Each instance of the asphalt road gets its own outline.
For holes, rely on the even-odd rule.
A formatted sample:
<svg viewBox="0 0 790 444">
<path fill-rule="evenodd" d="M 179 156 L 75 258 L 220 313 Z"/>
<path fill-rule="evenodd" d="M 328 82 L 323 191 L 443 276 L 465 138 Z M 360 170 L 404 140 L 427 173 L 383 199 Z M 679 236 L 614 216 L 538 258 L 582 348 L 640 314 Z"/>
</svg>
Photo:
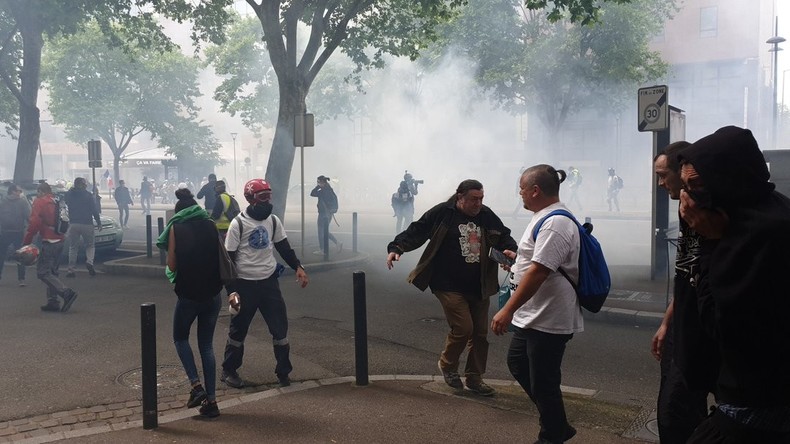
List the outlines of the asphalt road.
<svg viewBox="0 0 790 444">
<path fill-rule="evenodd" d="M 155 302 L 157 311 L 157 356 L 161 371 L 159 395 L 184 393 L 188 390 L 171 338 L 171 317 L 176 297 L 166 279 L 118 276 L 101 273 L 100 263 L 98 276 L 92 278 L 82 270 L 69 283 L 80 295 L 69 313 L 43 313 L 38 308 L 44 301 L 44 285 L 32 278 L 26 288 L 17 288 L 15 279 L 0 281 L 2 356 L 0 367 L 3 401 L 0 405 L 0 422 L 42 414 L 141 398 L 139 388 L 134 387 L 140 364 L 140 305 Z M 298 289 L 292 275 L 283 277 L 281 283 L 289 309 L 294 381 L 354 375 L 353 271 L 365 271 L 366 280 L 370 374 L 433 374 L 447 330 L 439 304 L 430 293 L 422 293 L 405 282 L 406 274 L 417 258 L 417 253 L 405 256 L 393 271 L 385 270 L 383 253 L 357 266 L 310 273 L 311 283 L 306 289 Z M 619 325 L 588 322 L 584 333 L 578 334 L 569 344 L 563 368 L 564 385 L 601 390 L 603 397 L 653 405 L 658 382 L 658 366 L 649 355 L 649 341 L 654 331 Z M 245 361 L 240 373 L 249 384 L 271 384 L 275 382 L 270 337 L 263 321 L 257 317 L 247 338 Z M 508 337 L 492 337 L 487 378 L 510 379 L 504 362 Z M 221 361 L 229 317 L 221 316 L 215 337 L 215 349 Z M 13 264 L 7 263 L 5 276 L 13 276 Z"/>
</svg>

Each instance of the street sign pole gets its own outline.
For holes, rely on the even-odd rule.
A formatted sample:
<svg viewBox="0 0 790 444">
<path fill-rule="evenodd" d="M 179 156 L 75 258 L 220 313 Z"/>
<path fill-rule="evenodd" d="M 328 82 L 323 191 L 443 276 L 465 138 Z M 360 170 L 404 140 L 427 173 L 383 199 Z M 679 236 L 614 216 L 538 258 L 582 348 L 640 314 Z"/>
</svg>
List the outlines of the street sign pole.
<svg viewBox="0 0 790 444">
<path fill-rule="evenodd" d="M 300 147 L 300 178 L 301 200 L 301 257 L 305 258 L 305 189 L 304 185 L 305 181 L 304 172 L 304 147 L 307 146 L 309 147 L 314 146 L 314 118 L 313 114 L 298 114 L 294 116 L 294 132 L 293 136 L 294 146 Z"/>
<path fill-rule="evenodd" d="M 92 170 L 92 177 L 93 189 L 91 190 L 94 195 L 95 204 L 99 213 L 101 213 L 100 197 L 98 191 L 99 188 L 96 182 L 96 167 L 102 167 L 101 142 L 97 140 L 90 140 L 88 144 L 89 166 Z"/>
</svg>

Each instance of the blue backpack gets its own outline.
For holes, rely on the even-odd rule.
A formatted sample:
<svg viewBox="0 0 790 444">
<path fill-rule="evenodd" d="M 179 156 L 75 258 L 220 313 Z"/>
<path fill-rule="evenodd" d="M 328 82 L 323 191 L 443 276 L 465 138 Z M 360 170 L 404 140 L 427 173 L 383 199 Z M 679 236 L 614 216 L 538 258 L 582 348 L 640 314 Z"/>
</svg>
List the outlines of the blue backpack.
<svg viewBox="0 0 790 444">
<path fill-rule="evenodd" d="M 583 227 L 571 213 L 565 210 L 554 210 L 536 224 L 532 234 L 533 241 L 535 240 L 542 225 L 550 216 L 561 215 L 567 217 L 574 221 L 578 227 L 580 236 L 579 275 L 579 281 L 577 285 L 562 268 L 558 268 L 559 272 L 569 281 L 575 290 L 581 306 L 593 313 L 599 312 L 610 290 L 611 280 L 608 268 L 600 245 L 596 238 L 591 235 L 592 225 L 586 222 Z"/>
</svg>

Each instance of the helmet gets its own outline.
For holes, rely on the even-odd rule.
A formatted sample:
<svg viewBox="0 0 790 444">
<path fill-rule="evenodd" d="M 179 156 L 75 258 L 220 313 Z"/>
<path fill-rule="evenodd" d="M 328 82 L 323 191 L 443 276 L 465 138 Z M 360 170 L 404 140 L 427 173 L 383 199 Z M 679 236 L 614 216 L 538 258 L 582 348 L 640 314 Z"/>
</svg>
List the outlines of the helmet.
<svg viewBox="0 0 790 444">
<path fill-rule="evenodd" d="M 18 249 L 15 253 L 15 258 L 21 265 L 28 266 L 34 265 L 37 261 L 39 256 L 39 250 L 36 246 L 32 245 L 26 245 Z"/>
<path fill-rule="evenodd" d="M 272 190 L 268 182 L 262 179 L 252 179 L 245 184 L 244 189 L 244 198 L 251 204 L 260 203 L 270 201 Z"/>
<path fill-rule="evenodd" d="M 412 174 L 407 171 L 405 171 L 405 173 L 403 177 L 405 181 L 409 181 L 413 179 L 413 178 Z"/>
</svg>

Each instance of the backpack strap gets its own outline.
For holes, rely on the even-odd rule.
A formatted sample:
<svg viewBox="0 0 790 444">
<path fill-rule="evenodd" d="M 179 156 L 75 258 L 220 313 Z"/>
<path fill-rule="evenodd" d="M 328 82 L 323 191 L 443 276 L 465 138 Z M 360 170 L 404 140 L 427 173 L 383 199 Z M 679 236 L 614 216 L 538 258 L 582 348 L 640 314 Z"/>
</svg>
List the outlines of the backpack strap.
<svg viewBox="0 0 790 444">
<path fill-rule="evenodd" d="M 582 227 L 572 214 L 566 210 L 562 209 L 554 210 L 544 217 L 538 222 L 533 230 L 532 237 L 535 242 L 540 229 L 545 221 L 550 217 L 557 215 L 561 215 L 569 218 L 581 229 Z M 569 275 L 560 267 L 556 270 L 561 273 L 568 281 L 572 286 L 575 292 L 577 292 L 577 284 L 573 282 Z"/>
<path fill-rule="evenodd" d="M 241 237 L 243 232 L 243 222 L 240 218 L 246 218 L 246 217 L 242 211 L 241 213 L 234 218 L 235 219 L 239 219 L 237 223 L 237 224 L 239 228 L 239 241 L 241 241 Z M 272 217 L 273 230 L 272 233 L 272 242 L 276 232 L 277 226 L 276 218 Z"/>
</svg>

